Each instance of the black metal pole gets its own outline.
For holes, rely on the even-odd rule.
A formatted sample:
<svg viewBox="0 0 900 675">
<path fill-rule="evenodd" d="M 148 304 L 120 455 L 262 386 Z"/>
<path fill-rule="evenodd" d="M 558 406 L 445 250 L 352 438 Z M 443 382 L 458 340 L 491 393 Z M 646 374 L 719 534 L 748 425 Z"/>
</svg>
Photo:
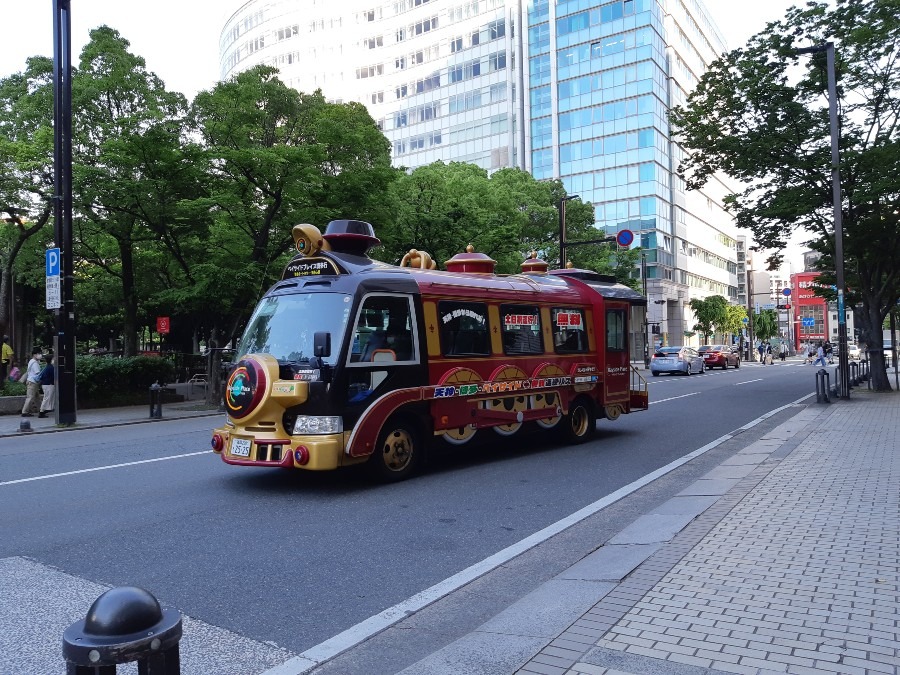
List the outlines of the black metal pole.
<svg viewBox="0 0 900 675">
<path fill-rule="evenodd" d="M 72 96 L 71 31 L 70 0 L 54 0 L 54 230 L 55 243 L 61 250 L 61 294 L 62 306 L 56 310 L 56 329 L 55 348 L 57 385 L 56 420 L 57 424 L 74 424 L 76 420 L 75 375 L 75 317 L 73 283 L 72 180 L 72 115 L 71 104 Z"/>
<path fill-rule="evenodd" d="M 845 291 L 841 189 L 839 159 L 839 132 L 837 110 L 837 101 L 834 42 L 825 43 L 827 71 L 829 107 L 833 203 L 835 243 L 835 259 L 838 312 L 839 366 L 838 397 L 848 398 L 850 394 L 849 384 L 848 340 L 845 301 Z"/>
<path fill-rule="evenodd" d="M 566 253 L 565 249 L 566 243 L 565 218 L 565 211 L 566 197 L 559 199 L 558 213 L 559 223 L 559 245 L 560 249 L 559 262 L 559 269 L 565 269 L 567 260 L 566 259 Z"/>
</svg>

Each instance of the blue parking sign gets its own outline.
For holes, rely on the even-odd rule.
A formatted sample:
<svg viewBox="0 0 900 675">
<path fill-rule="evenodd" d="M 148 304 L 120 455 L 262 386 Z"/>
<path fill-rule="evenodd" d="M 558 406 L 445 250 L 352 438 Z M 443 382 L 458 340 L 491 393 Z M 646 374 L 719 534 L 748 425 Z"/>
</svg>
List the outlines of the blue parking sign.
<svg viewBox="0 0 900 675">
<path fill-rule="evenodd" d="M 58 248 L 47 249 L 45 254 L 46 272 L 46 277 L 60 276 L 60 249 Z"/>
</svg>

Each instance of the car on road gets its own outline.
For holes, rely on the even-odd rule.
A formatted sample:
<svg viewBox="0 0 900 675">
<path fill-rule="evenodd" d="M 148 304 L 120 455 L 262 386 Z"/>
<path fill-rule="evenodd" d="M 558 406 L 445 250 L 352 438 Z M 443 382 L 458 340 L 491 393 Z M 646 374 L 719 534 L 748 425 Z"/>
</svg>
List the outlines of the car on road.
<svg viewBox="0 0 900 675">
<path fill-rule="evenodd" d="M 857 361 L 861 360 L 861 351 L 858 345 L 854 344 L 848 344 L 848 359 Z"/>
<path fill-rule="evenodd" d="M 729 347 L 725 345 L 720 344 L 718 345 L 706 345 L 699 347 L 698 352 L 703 358 L 707 368 L 719 367 L 726 370 L 730 366 L 736 368 L 740 368 L 740 355 Z"/>
<path fill-rule="evenodd" d="M 694 373 L 704 373 L 706 368 L 703 357 L 695 349 L 685 346 L 658 347 L 651 360 L 650 367 L 652 376 L 657 376 L 663 373 L 677 373 L 687 375 Z"/>
</svg>

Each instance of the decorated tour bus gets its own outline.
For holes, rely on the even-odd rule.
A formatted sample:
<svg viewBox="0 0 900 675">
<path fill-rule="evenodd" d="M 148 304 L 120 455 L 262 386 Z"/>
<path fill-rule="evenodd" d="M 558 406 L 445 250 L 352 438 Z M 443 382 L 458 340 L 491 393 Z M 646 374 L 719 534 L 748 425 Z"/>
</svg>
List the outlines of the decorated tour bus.
<svg viewBox="0 0 900 675">
<path fill-rule="evenodd" d="M 649 406 L 646 382 L 631 365 L 629 339 L 633 308 L 645 308 L 646 298 L 610 277 L 579 269 L 552 270 L 533 253 L 516 275 L 496 275 L 491 257 L 471 250 L 455 255 L 440 272 L 427 253 L 411 250 L 397 267 L 370 259 L 366 251 L 379 243 L 370 224 L 350 219 L 330 222 L 324 235 L 313 225 L 296 225 L 292 231 L 297 251 L 280 280 L 263 296 L 246 326 L 225 390 L 226 422 L 212 433 L 212 448 L 226 462 L 233 465 L 328 470 L 365 462 L 381 480 L 400 480 L 414 472 L 431 442 L 461 447 L 483 433 L 511 437 L 533 428 L 552 430 L 553 437 L 573 443 L 586 441 L 595 430 L 597 418 L 612 419 Z"/>
</svg>

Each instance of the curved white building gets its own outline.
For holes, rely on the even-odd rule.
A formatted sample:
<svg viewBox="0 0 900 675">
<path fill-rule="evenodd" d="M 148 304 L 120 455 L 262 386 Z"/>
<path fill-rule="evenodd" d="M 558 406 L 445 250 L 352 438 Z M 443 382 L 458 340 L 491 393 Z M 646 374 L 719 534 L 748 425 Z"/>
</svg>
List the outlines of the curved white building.
<svg viewBox="0 0 900 675">
<path fill-rule="evenodd" d="M 320 89 L 330 101 L 357 101 L 365 104 L 391 141 L 395 165 L 413 167 L 439 160 L 472 162 L 489 170 L 514 165 L 516 158 L 514 139 L 515 115 L 512 103 L 515 87 L 510 74 L 514 59 L 514 12 L 504 0 L 389 0 L 248 0 L 226 23 L 220 41 L 220 62 L 222 79 L 258 64 L 277 66 L 285 83 L 304 92 Z"/>
<path fill-rule="evenodd" d="M 647 254 L 647 291 L 652 300 L 650 317 L 670 344 L 681 343 L 693 322 L 687 303 L 693 298 L 719 294 L 736 301 L 738 297 L 736 228 L 722 207 L 729 188 L 715 177 L 703 191 L 687 192 L 676 172 L 682 151 L 671 137 L 667 116 L 669 108 L 682 102 L 707 66 L 726 47 L 701 0 L 248 0 L 226 22 L 219 46 L 222 79 L 261 63 L 277 66 L 285 83 L 302 91 L 321 90 L 329 101 L 358 101 L 365 104 L 392 144 L 394 165 L 413 168 L 439 160 L 472 162 L 490 171 L 513 165 L 529 171 L 538 179 L 561 178 L 568 192 L 594 204 L 597 228 L 608 233 L 630 228 Z"/>
</svg>

